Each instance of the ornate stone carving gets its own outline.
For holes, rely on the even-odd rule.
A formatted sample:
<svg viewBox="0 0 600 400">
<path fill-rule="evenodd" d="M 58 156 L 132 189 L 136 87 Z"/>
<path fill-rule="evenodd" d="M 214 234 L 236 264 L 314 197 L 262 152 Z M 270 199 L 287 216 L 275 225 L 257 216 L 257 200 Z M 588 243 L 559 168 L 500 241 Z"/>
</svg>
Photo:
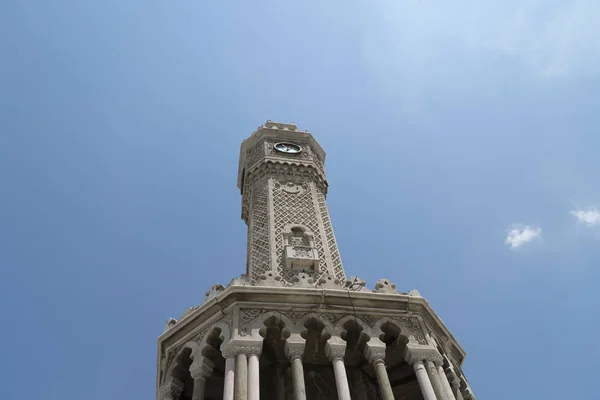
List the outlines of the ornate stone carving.
<svg viewBox="0 0 600 400">
<path fill-rule="evenodd" d="M 358 277 L 359 276 L 353 276 L 346 280 L 345 284 L 345 288 L 349 289 L 351 291 L 366 291 L 366 282 Z"/>
<path fill-rule="evenodd" d="M 256 163 L 263 158 L 264 154 L 264 140 L 260 140 L 259 142 L 249 149 L 247 150 L 246 155 L 246 168 L 250 169 Z"/>
<path fill-rule="evenodd" d="M 253 285 L 257 282 L 260 275 L 265 275 L 270 269 L 270 261 L 271 253 L 269 235 L 269 213 L 267 204 L 268 202 L 268 182 L 266 178 L 257 182 L 252 185 L 251 202 L 250 206 L 251 210 L 249 221 L 248 238 L 248 249 L 249 253 L 248 258 L 249 265 L 248 270 Z"/>
<path fill-rule="evenodd" d="M 400 293 L 396 290 L 396 285 L 389 280 L 387 279 L 380 279 L 376 284 L 375 288 L 375 292 L 382 293 L 391 293 L 396 294 Z"/>
<path fill-rule="evenodd" d="M 183 346 L 184 345 L 180 345 L 172 349 L 168 350 L 167 355 L 166 369 L 168 369 L 173 361 L 175 357 L 179 352 Z"/>
<path fill-rule="evenodd" d="M 295 358 L 299 358 L 302 359 L 305 349 L 305 343 L 304 339 L 295 341 L 288 339 L 285 344 L 284 350 L 288 358 L 291 360 Z"/>
<path fill-rule="evenodd" d="M 402 317 L 396 318 L 404 329 L 402 329 L 402 333 L 410 339 L 414 339 L 417 343 L 423 345 L 427 345 L 427 341 L 421 327 L 421 325 L 417 317 L 413 316 L 404 316 Z"/>
<path fill-rule="evenodd" d="M 345 341 L 344 343 L 332 343 L 328 342 L 325 349 L 326 356 L 332 361 L 333 361 L 337 359 L 342 359 L 342 361 L 345 355 L 346 347 Z"/>
<path fill-rule="evenodd" d="M 194 380 L 202 378 L 207 378 L 212 374 L 214 367 L 214 363 L 206 357 L 202 357 L 198 362 L 194 361 L 190 367 L 190 375 Z"/>
<path fill-rule="evenodd" d="M 219 294 L 225 290 L 224 286 L 220 284 L 215 284 L 205 293 L 206 297 L 205 301 L 207 301 L 215 297 Z"/>
<path fill-rule="evenodd" d="M 164 332 L 165 332 L 170 329 L 177 324 L 177 320 L 173 318 L 169 318 L 165 326 Z"/>
<path fill-rule="evenodd" d="M 326 238 L 326 243 L 327 243 L 333 266 L 333 272 L 338 279 L 343 283 L 345 280 L 345 274 L 337 245 L 325 199 L 325 195 L 323 191 L 317 189 L 316 195 L 320 216 L 324 227 Z"/>
<path fill-rule="evenodd" d="M 415 297 L 422 297 L 419 292 L 415 289 L 414 289 L 408 292 L 409 297 L 410 296 Z"/>
<path fill-rule="evenodd" d="M 381 343 L 381 345 L 370 345 L 368 342 L 365 346 L 364 354 L 366 359 L 371 363 L 374 363 L 379 361 L 384 362 L 385 358 L 386 347 L 384 343 Z"/>
<path fill-rule="evenodd" d="M 436 364 L 441 365 L 443 359 L 440 353 L 436 349 L 425 347 L 421 347 L 407 346 L 405 356 L 406 360 L 409 364 L 413 364 L 418 361 L 427 362 L 432 362 Z"/>
<path fill-rule="evenodd" d="M 323 274 L 316 284 L 320 288 L 337 289 L 341 289 L 341 284 L 339 280 L 335 277 L 328 274 Z"/>
<path fill-rule="evenodd" d="M 257 278 L 259 278 L 255 284 L 258 286 L 271 286 L 278 287 L 283 286 L 282 282 L 281 277 L 271 272 L 269 272 L 261 275 Z"/>
<path fill-rule="evenodd" d="M 174 378 L 170 378 L 159 388 L 160 400 L 177 400 L 183 391 L 184 387 L 184 383 Z"/>
<path fill-rule="evenodd" d="M 304 311 L 282 311 L 281 313 L 286 316 L 295 323 L 297 322 L 308 313 Z"/>
<path fill-rule="evenodd" d="M 301 271 L 303 272 L 299 272 L 291 278 L 291 286 L 303 288 L 314 288 L 315 286 L 315 281 L 314 279 L 309 272 L 305 271 Z"/>
</svg>

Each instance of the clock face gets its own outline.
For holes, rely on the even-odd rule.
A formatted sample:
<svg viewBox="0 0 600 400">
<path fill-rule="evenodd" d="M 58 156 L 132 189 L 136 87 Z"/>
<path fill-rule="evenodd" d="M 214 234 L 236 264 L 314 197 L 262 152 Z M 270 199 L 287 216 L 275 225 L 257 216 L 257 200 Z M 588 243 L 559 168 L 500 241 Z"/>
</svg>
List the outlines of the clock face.
<svg viewBox="0 0 600 400">
<path fill-rule="evenodd" d="M 275 144 L 274 147 L 277 151 L 284 153 L 291 154 L 297 154 L 301 152 L 302 148 L 296 144 L 280 142 Z"/>
</svg>

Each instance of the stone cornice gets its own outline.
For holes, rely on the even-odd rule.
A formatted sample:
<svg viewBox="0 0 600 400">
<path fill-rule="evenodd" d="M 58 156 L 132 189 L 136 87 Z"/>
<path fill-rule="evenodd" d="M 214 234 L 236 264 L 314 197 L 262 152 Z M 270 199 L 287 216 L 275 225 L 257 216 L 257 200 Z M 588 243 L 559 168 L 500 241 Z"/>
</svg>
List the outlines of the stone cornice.
<svg viewBox="0 0 600 400">
<path fill-rule="evenodd" d="M 463 359 L 457 360 L 461 365 L 464 360 L 465 352 L 457 342 L 431 307 L 425 298 L 410 296 L 403 294 L 396 294 L 365 292 L 351 292 L 352 304 L 349 302 L 348 290 L 275 287 L 232 285 L 223 290 L 218 297 L 205 302 L 170 329 L 165 332 L 158 337 L 159 349 L 164 353 L 166 349 L 182 339 L 194 328 L 218 316 L 223 316 L 225 311 L 235 303 L 244 303 L 245 306 L 254 305 L 258 308 L 266 307 L 270 304 L 280 309 L 291 308 L 316 308 L 320 303 L 324 310 L 333 311 L 337 309 L 341 311 L 354 307 L 358 314 L 362 309 L 371 310 L 376 307 L 382 316 L 392 313 L 400 315 L 410 312 L 419 313 L 427 322 L 430 328 L 439 335 L 447 338 L 445 343 L 451 343 L 460 353 Z"/>
</svg>

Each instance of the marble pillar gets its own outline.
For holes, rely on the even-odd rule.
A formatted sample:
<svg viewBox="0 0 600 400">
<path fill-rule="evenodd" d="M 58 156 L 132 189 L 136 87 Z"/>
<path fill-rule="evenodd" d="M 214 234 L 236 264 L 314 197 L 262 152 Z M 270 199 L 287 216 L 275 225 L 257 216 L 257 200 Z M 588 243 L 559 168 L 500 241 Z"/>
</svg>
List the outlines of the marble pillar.
<svg viewBox="0 0 600 400">
<path fill-rule="evenodd" d="M 423 362 L 419 360 L 413 363 L 413 367 L 420 387 L 422 395 L 424 400 L 438 400 L 435 394 L 434 390 Z"/>
<path fill-rule="evenodd" d="M 247 388 L 248 380 L 248 372 L 247 370 L 248 366 L 246 354 L 242 353 L 236 355 L 236 369 L 235 373 L 234 396 L 234 400 L 248 400 L 248 392 Z"/>
<path fill-rule="evenodd" d="M 438 374 L 436 364 L 432 361 L 427 361 L 425 365 L 432 385 L 435 393 L 438 400 L 447 400 L 445 394 L 440 378 Z"/>
<path fill-rule="evenodd" d="M 337 391 L 339 400 L 351 400 L 347 376 L 343 359 L 345 354 L 346 342 L 338 337 L 332 337 L 327 341 L 326 351 L 327 357 L 331 360 L 333 365 L 336 384 Z"/>
<path fill-rule="evenodd" d="M 364 353 L 366 359 L 374 366 L 381 395 L 383 400 L 394 400 L 393 390 L 392 389 L 385 364 L 385 357 L 386 345 L 380 339 L 372 339 L 366 343 Z"/>
<path fill-rule="evenodd" d="M 200 358 L 194 360 L 189 369 L 191 377 L 194 381 L 192 400 L 204 400 L 205 394 L 206 380 L 212 373 L 214 367 L 214 363 L 205 357 L 199 357 Z"/>
<path fill-rule="evenodd" d="M 224 381 L 223 400 L 234 400 L 235 371 L 235 355 L 232 355 L 228 357 L 227 356 L 225 364 Z"/>
<path fill-rule="evenodd" d="M 298 334 L 293 334 L 286 340 L 285 347 L 285 352 L 290 361 L 292 372 L 293 392 L 294 400 L 306 400 L 306 394 L 304 373 L 302 359 L 305 348 L 305 340 Z"/>
<path fill-rule="evenodd" d="M 439 365 L 437 367 L 438 374 L 442 383 L 443 388 L 445 393 L 445 397 L 449 400 L 455 400 L 454 393 L 453 395 L 452 389 L 445 373 L 443 366 Z"/>
<path fill-rule="evenodd" d="M 260 400 L 260 379 L 259 358 L 259 354 L 253 352 L 248 355 L 248 400 Z"/>
</svg>

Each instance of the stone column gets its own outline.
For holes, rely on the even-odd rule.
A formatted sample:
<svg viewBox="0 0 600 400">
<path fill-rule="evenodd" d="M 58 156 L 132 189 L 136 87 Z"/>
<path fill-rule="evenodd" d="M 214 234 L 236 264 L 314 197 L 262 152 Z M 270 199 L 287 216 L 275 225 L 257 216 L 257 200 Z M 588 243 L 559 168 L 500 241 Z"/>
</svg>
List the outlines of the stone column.
<svg viewBox="0 0 600 400">
<path fill-rule="evenodd" d="M 192 400 L 204 400 L 205 394 L 206 380 L 212 373 L 214 367 L 214 363 L 205 357 L 201 357 L 199 360 L 195 360 L 190 367 L 190 374 L 194 382 Z"/>
<path fill-rule="evenodd" d="M 260 400 L 260 387 L 259 389 L 260 379 L 259 358 L 260 350 L 249 352 L 248 357 L 248 400 Z"/>
<path fill-rule="evenodd" d="M 437 400 L 434 390 L 430 381 L 426 370 L 423 361 L 418 360 L 412 364 L 420 387 L 422 394 L 424 400 Z"/>
<path fill-rule="evenodd" d="M 336 383 L 336 386 L 339 400 L 351 400 L 349 387 L 344 363 L 343 359 L 345 354 L 346 342 L 339 337 L 332 337 L 327 341 L 326 350 L 327 357 L 331 360 L 333 365 Z"/>
<path fill-rule="evenodd" d="M 438 374 L 442 383 L 446 398 L 449 400 L 455 400 L 454 393 L 453 395 L 452 389 L 445 373 L 443 366 L 439 365 L 437 368 Z"/>
<path fill-rule="evenodd" d="M 248 381 L 248 367 L 247 358 L 245 353 L 238 353 L 236 356 L 236 369 L 235 373 L 234 396 L 234 400 L 248 400 L 248 391 L 247 387 Z"/>
<path fill-rule="evenodd" d="M 450 382 L 452 390 L 453 393 L 456 399 L 457 400 L 464 400 L 460 390 L 460 380 L 459 378 L 452 367 L 448 367 L 447 369 L 448 373 L 450 376 Z"/>
<path fill-rule="evenodd" d="M 292 371 L 293 389 L 294 400 L 306 400 L 306 393 L 302 359 L 305 348 L 305 339 L 298 334 L 293 334 L 286 340 L 285 347 L 285 352 L 290 361 Z"/>
<path fill-rule="evenodd" d="M 184 388 L 184 383 L 174 378 L 168 378 L 165 382 L 159 389 L 159 400 L 178 400 Z"/>
<path fill-rule="evenodd" d="M 436 364 L 432 361 L 427 360 L 425 364 L 427 371 L 435 393 L 438 400 L 446 400 L 445 393 L 439 376 L 438 375 Z"/>
<path fill-rule="evenodd" d="M 227 354 L 226 360 L 225 366 L 224 381 L 223 400 L 234 400 L 234 395 L 235 373 L 235 355 L 231 355 Z M 226 354 L 222 354 L 225 356 Z"/>
<path fill-rule="evenodd" d="M 446 400 L 442 391 L 441 390 L 441 385 L 434 362 L 441 363 L 443 359 L 440 353 L 434 348 L 417 346 L 410 343 L 407 344 L 405 357 L 407 362 L 413 366 L 419 383 L 424 400 Z M 425 364 L 429 364 L 433 365 L 433 371 L 435 375 L 429 374 Z"/>
<path fill-rule="evenodd" d="M 383 400 L 394 400 L 393 390 L 392 389 L 385 364 L 385 357 L 386 345 L 380 339 L 371 339 L 365 346 L 365 357 L 374 367 L 376 372 L 377 380 L 382 397 Z"/>
</svg>

